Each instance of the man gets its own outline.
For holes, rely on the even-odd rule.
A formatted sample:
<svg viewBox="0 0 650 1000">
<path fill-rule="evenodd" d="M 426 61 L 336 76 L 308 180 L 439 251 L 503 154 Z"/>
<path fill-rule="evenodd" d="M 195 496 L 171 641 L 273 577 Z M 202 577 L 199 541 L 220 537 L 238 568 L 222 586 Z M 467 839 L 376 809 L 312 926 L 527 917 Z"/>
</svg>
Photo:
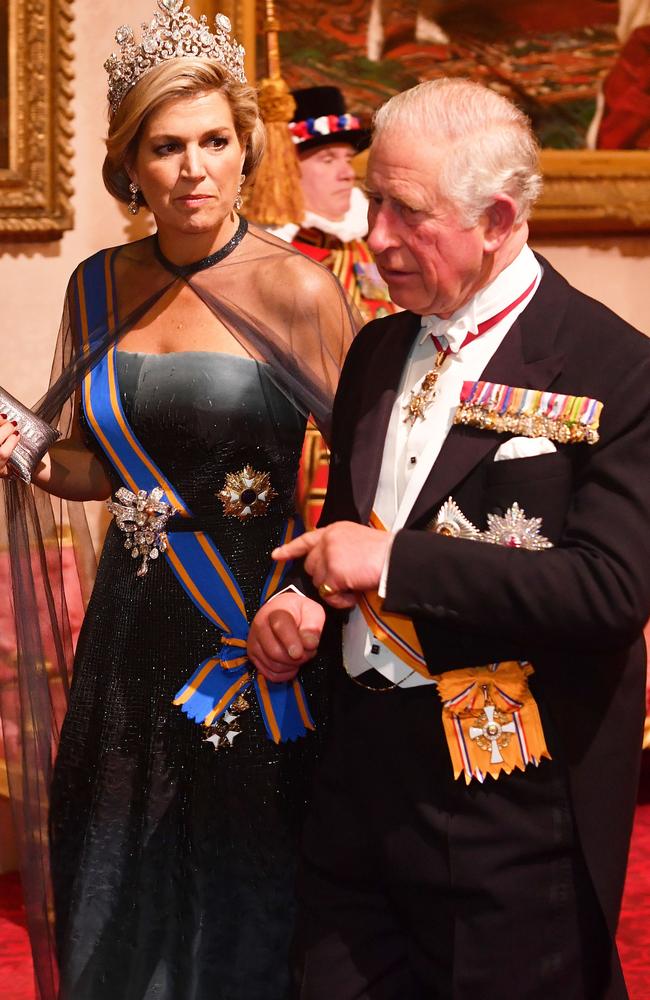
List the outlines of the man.
<svg viewBox="0 0 650 1000">
<path fill-rule="evenodd" d="M 504 98 L 467 81 L 436 80 L 393 98 L 377 114 L 367 179 L 371 205 L 369 244 L 401 314 L 371 323 L 357 336 L 345 365 L 335 406 L 331 480 L 320 528 L 276 552 L 277 558 L 305 557 L 302 591 L 285 591 L 260 609 L 250 634 L 250 655 L 263 675 L 287 679 L 313 655 L 326 613 L 319 598 L 332 609 L 322 645 L 337 657 L 342 611 L 347 612 L 334 732 L 306 832 L 297 937 L 299 996 L 304 1000 L 400 1000 L 404 998 L 618 1000 L 627 996 L 613 943 L 634 807 L 644 710 L 645 652 L 641 632 L 650 609 L 650 405 L 650 345 L 636 330 L 570 286 L 526 245 L 528 214 L 539 190 L 536 149 L 525 118 Z"/>
<path fill-rule="evenodd" d="M 362 127 L 358 117 L 347 113 L 341 90 L 332 86 L 317 86 L 291 92 L 296 104 L 294 120 L 289 126 L 299 160 L 305 215 L 301 221 L 273 229 L 274 233 L 327 267 L 335 274 L 364 321 L 394 313 L 387 286 L 380 277 L 366 242 L 368 206 L 367 199 L 355 183 L 354 157 L 368 146 L 369 130 Z M 310 423 L 306 434 L 299 480 L 299 500 L 307 527 L 314 528 L 321 513 L 327 485 L 329 453 L 318 431 Z"/>
<path fill-rule="evenodd" d="M 302 220 L 273 230 L 275 234 L 292 242 L 298 249 L 324 264 L 337 275 L 352 302 L 366 321 L 394 312 L 386 285 L 380 278 L 366 243 L 368 202 L 363 193 L 355 184 L 354 157 L 369 146 L 369 130 L 363 127 L 356 116 L 347 113 L 342 93 L 334 86 L 317 86 L 291 92 L 296 104 L 294 120 L 289 126 L 299 161 L 305 214 Z"/>
</svg>

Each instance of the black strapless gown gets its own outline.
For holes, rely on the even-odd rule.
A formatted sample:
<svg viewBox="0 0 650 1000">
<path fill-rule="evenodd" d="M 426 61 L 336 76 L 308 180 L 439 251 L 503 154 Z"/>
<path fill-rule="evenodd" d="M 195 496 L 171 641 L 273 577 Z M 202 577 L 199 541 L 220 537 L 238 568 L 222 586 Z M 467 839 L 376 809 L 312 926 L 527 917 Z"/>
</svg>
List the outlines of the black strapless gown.
<svg viewBox="0 0 650 1000">
<path fill-rule="evenodd" d="M 287 958 L 293 913 L 293 883 L 296 849 L 326 711 L 325 679 L 316 662 L 304 670 L 304 686 L 319 731 L 293 743 L 277 747 L 268 739 L 256 704 L 242 717 L 243 731 L 230 750 L 217 751 L 204 741 L 205 731 L 171 704 L 175 693 L 200 662 L 218 648 L 219 634 L 186 597 L 163 558 L 142 578 L 136 577 L 137 564 L 123 547 L 124 537 L 112 523 L 108 531 L 91 600 L 78 643 L 70 707 L 63 729 L 52 789 L 51 844 L 57 930 L 64 1000 L 283 1000 L 288 990 Z M 118 372 L 124 410 L 139 440 L 208 530 L 238 580 L 250 617 L 254 612 L 285 517 L 293 511 L 294 490 L 305 420 L 272 382 L 266 365 L 227 355 L 194 352 L 159 356 L 119 353 Z M 248 465 L 269 473 L 277 496 L 266 515 L 243 522 L 225 515 L 217 495 L 227 474 Z"/>
</svg>

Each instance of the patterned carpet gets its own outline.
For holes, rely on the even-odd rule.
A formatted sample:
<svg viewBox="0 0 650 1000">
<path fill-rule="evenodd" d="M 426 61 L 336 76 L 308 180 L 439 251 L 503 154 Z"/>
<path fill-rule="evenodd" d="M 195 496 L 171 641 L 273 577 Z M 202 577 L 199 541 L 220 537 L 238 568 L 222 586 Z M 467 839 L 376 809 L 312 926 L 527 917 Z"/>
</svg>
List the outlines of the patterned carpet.
<svg viewBox="0 0 650 1000">
<path fill-rule="evenodd" d="M 618 942 L 629 993 L 630 1000 L 650 1000 L 650 754 L 645 753 L 645 771 L 642 781 L 631 849 L 627 881 L 619 929 Z M 0 876 L 0 997 L 4 1000 L 34 1000 L 33 980 L 18 877 L 14 872 Z"/>
<path fill-rule="evenodd" d="M 644 754 L 644 765 L 629 861 L 624 899 L 619 925 L 618 942 L 621 959 L 631 1000 L 649 1000 L 650 996 L 650 752 L 646 750 Z"/>
<path fill-rule="evenodd" d="M 19 878 L 14 872 L 0 876 L 0 997 L 4 1000 L 34 1000 L 34 986 L 31 961 L 28 949 L 28 943 Z"/>
</svg>

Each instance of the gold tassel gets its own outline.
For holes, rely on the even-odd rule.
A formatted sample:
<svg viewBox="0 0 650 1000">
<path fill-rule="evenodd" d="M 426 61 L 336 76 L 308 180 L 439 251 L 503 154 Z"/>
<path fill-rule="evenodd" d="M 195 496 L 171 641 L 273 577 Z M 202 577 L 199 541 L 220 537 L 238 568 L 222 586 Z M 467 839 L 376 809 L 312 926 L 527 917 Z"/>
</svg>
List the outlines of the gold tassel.
<svg viewBox="0 0 650 1000">
<path fill-rule="evenodd" d="M 267 148 L 256 175 L 254 183 L 245 200 L 245 214 L 253 221 L 265 226 L 301 222 L 304 212 L 299 163 L 288 125 L 294 119 L 295 103 L 288 86 L 280 74 L 280 59 L 278 39 L 279 25 L 275 17 L 273 0 L 267 0 L 265 30 L 267 42 L 268 77 L 261 81 L 258 92 L 260 111 L 267 133 Z"/>
</svg>

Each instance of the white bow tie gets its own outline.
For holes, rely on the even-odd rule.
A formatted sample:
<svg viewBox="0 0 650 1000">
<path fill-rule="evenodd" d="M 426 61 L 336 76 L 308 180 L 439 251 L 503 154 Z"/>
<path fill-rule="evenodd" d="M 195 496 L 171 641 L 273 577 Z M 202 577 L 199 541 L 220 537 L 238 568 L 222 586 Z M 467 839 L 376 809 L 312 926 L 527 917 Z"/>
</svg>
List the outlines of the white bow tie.
<svg viewBox="0 0 650 1000">
<path fill-rule="evenodd" d="M 468 333 L 474 332 L 475 328 L 470 316 L 464 315 L 453 320 L 444 320 L 434 315 L 422 316 L 421 327 L 421 342 L 429 335 L 435 337 L 440 343 L 443 349 L 447 349 L 454 354 L 458 352 L 466 339 Z"/>
</svg>

